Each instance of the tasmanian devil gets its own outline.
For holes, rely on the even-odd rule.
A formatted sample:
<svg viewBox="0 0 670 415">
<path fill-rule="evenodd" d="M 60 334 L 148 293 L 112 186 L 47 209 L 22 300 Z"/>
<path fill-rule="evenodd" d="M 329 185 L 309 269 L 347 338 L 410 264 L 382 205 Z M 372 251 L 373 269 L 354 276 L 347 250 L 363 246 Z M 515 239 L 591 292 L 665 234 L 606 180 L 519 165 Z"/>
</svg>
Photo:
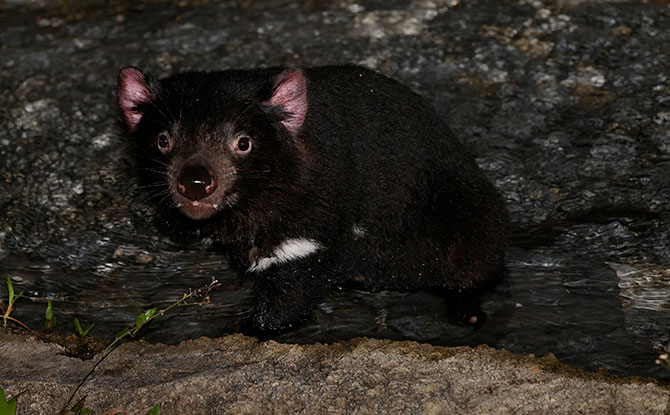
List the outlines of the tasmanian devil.
<svg viewBox="0 0 670 415">
<path fill-rule="evenodd" d="M 294 69 L 280 68 L 179 73 L 160 80 L 133 67 L 121 69 L 118 79 L 118 104 L 128 130 L 130 155 L 134 158 L 141 183 L 160 209 L 178 211 L 190 227 L 205 229 L 205 234 L 225 247 L 235 268 L 254 277 L 254 308 L 250 322 L 251 328 L 263 332 L 287 328 L 305 318 L 334 288 L 353 281 L 369 289 L 412 290 L 427 288 L 454 294 L 451 298 L 477 292 L 492 284 L 501 273 L 507 217 L 501 197 L 433 108 L 408 88 L 380 74 L 354 65 Z"/>
</svg>

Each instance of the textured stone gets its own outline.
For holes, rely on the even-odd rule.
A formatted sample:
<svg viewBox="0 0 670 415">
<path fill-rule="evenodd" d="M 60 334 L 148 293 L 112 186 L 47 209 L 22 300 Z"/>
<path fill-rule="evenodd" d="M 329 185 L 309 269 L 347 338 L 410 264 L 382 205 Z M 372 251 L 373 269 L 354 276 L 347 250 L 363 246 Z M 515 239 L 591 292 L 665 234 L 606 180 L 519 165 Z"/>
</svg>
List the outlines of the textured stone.
<svg viewBox="0 0 670 415">
<path fill-rule="evenodd" d="M 381 413 L 434 414 L 446 413 L 479 414 L 604 414 L 664 414 L 670 397 L 670 387 L 648 379 L 634 378 L 615 379 L 601 373 L 587 373 L 557 362 L 551 355 L 540 358 L 516 355 L 484 346 L 451 348 L 439 347 L 413 342 L 395 342 L 386 340 L 358 339 L 330 345 L 290 345 L 235 335 L 216 339 L 202 338 L 171 346 L 134 342 L 121 345 L 101 363 L 77 396 L 85 397 L 85 406 L 100 413 L 112 408 L 121 408 L 132 414 L 142 414 L 160 402 L 162 414 L 248 414 L 271 413 L 330 414 L 377 414 Z M 54 344 L 47 344 L 28 336 L 0 334 L 0 352 L 3 362 L 1 385 L 9 395 L 26 391 L 19 399 L 18 415 L 54 413 L 92 363 L 61 355 L 63 348 Z"/>
</svg>

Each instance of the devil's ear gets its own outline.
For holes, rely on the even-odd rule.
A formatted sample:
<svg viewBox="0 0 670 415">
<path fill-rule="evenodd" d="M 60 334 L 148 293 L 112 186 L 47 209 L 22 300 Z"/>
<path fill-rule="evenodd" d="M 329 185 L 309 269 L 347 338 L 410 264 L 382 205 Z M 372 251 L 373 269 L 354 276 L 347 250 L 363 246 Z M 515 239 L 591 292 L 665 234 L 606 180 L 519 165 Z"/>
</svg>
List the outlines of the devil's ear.
<svg viewBox="0 0 670 415">
<path fill-rule="evenodd" d="M 291 134 L 295 135 L 304 122 L 308 107 L 307 102 L 307 89 L 305 76 L 300 69 L 290 69 L 279 74 L 275 81 L 272 95 L 266 103 L 271 106 L 280 108 L 284 116 L 281 122 L 284 126 Z"/>
<path fill-rule="evenodd" d="M 142 71 L 134 67 L 126 67 L 120 71 L 118 76 L 117 93 L 118 104 L 126 123 L 131 131 L 135 129 L 144 115 L 139 108 L 142 104 L 150 101 L 152 97 L 150 85 L 152 79 L 149 75 L 145 75 Z"/>
</svg>

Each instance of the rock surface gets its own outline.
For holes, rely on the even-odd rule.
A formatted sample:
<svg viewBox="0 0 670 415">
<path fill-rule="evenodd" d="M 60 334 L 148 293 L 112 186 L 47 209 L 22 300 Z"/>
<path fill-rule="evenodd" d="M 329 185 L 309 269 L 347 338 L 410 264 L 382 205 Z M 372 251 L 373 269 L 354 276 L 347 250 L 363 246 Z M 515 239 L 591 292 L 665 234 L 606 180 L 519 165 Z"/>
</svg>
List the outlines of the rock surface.
<svg viewBox="0 0 670 415">
<path fill-rule="evenodd" d="M 563 361 L 585 356 L 582 365 L 615 367 L 621 356 L 633 362 L 618 367 L 667 377 L 667 372 L 653 365 L 654 352 L 670 350 L 668 335 L 670 240 L 670 80 L 669 76 L 670 8 L 659 1 L 649 5 L 574 1 L 397 0 L 327 1 L 231 1 L 149 5 L 141 11 L 102 7 L 74 13 L 18 11 L 19 0 L 0 3 L 0 275 L 11 274 L 17 291 L 25 291 L 16 316 L 40 325 L 47 298 L 53 299 L 61 323 L 83 315 L 96 322 L 96 336 L 114 332 L 149 306 L 169 303 L 187 288 L 200 286 L 225 267 L 225 260 L 202 248 L 191 252 L 155 236 L 155 229 L 142 229 L 148 207 L 127 198 L 114 89 L 117 69 L 132 63 L 161 76 L 184 69 L 359 63 L 401 80 L 426 97 L 445 116 L 507 200 L 516 230 L 508 265 L 512 272 L 489 303 L 490 327 L 481 340 L 521 352 L 553 350 Z M 484 347 L 447 349 L 418 343 L 360 340 L 331 345 L 293 346 L 234 336 L 188 341 L 175 346 L 129 343 L 116 350 L 87 382 L 80 396 L 87 395 L 86 405 L 99 413 L 115 406 L 140 415 L 159 402 L 163 404 L 162 414 L 211 413 L 566 413 L 667 414 L 668 386 L 644 380 L 614 379 L 567 369 L 550 358 L 538 360 Z M 64 356 L 61 347 L 24 337 L 0 335 L 0 385 L 10 395 L 26 390 L 19 400 L 19 414 L 53 414 L 91 363 Z M 395 313 L 358 294 L 337 297 L 303 328 L 302 341 L 322 329 L 349 332 L 362 308 L 370 333 L 378 334 L 380 323 L 398 328 L 392 335 L 456 338 L 422 296 Z M 219 335 L 229 316 L 244 316 L 247 293 L 229 290 L 218 299 L 219 308 L 199 309 L 158 327 L 164 338 L 187 332 L 189 336 Z M 407 310 L 427 307 L 418 318 Z"/>
<path fill-rule="evenodd" d="M 551 356 L 540 358 L 516 355 L 484 346 L 448 348 L 410 342 L 394 342 L 386 340 L 360 339 L 329 345 L 290 345 L 235 335 L 216 339 L 202 338 L 171 346 L 134 342 L 123 344 L 105 359 L 85 384 L 78 396 L 85 397 L 85 407 L 101 413 L 112 408 L 122 409 L 131 414 L 143 414 L 157 404 L 161 404 L 160 415 L 183 414 L 265 414 L 269 413 L 334 414 L 617 414 L 665 414 L 670 403 L 670 386 L 643 379 L 615 379 L 603 374 L 586 373 L 559 363 Z M 43 343 L 31 337 L 0 334 L 0 355 L 3 361 L 1 385 L 9 395 L 25 391 L 19 399 L 19 414 L 54 414 L 92 363 L 63 355 L 61 346 Z"/>
</svg>

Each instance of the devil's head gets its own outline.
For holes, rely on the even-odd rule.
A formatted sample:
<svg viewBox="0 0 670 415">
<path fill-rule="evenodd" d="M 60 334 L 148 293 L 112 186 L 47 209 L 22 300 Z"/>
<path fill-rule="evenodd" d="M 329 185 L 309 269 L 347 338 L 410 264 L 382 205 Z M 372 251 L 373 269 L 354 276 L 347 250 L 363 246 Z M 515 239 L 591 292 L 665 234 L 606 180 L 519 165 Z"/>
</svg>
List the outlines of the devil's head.
<svg viewBox="0 0 670 415">
<path fill-rule="evenodd" d="M 147 190 L 156 205 L 177 209 L 193 220 L 208 219 L 219 213 L 261 200 L 295 182 L 299 161 L 300 133 L 307 111 L 306 79 L 299 69 L 250 72 L 234 71 L 206 73 L 192 72 L 177 74 L 160 81 L 134 67 L 128 67 L 120 70 L 117 90 L 119 107 L 129 132 L 130 152 L 135 158 L 141 186 Z"/>
</svg>

